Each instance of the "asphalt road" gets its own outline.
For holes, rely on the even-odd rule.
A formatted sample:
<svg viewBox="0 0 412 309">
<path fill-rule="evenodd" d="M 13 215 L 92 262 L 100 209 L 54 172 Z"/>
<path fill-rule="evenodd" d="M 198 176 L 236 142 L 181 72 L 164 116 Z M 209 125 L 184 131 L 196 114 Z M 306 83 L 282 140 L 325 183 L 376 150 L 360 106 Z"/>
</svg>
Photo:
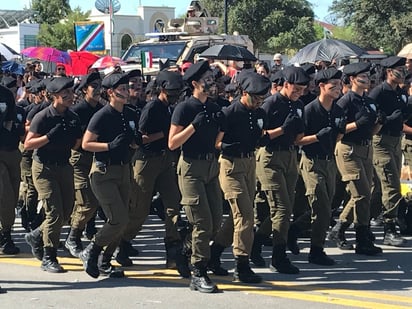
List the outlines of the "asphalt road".
<svg viewBox="0 0 412 309">
<path fill-rule="evenodd" d="M 309 244 L 308 239 L 300 239 L 302 253 L 297 256 L 289 255 L 294 264 L 302 271 L 297 275 L 284 275 L 270 272 L 268 268 L 254 268 L 265 280 L 262 284 L 250 285 L 231 282 L 234 262 L 231 250 L 227 248 L 223 256 L 223 266 L 230 269 L 231 274 L 227 277 L 210 276 L 218 285 L 221 292 L 216 294 L 204 294 L 189 290 L 189 280 L 180 278 L 176 271 L 164 269 L 165 250 L 163 243 L 164 232 L 162 221 L 151 215 L 139 236 L 134 241 L 134 246 L 140 250 L 140 256 L 135 258 L 133 267 L 125 269 L 126 278 L 118 279 L 100 277 L 96 279 L 91 278 L 83 271 L 80 260 L 70 257 L 67 251 L 62 249 L 58 251 L 59 261 L 68 272 L 61 274 L 51 274 L 40 270 L 40 262 L 31 256 L 29 247 L 24 241 L 24 232 L 18 224 L 13 236 L 22 253 L 15 256 L 0 255 L 0 285 L 4 293 L 0 294 L 0 308 L 185 308 L 249 308 L 272 306 L 278 308 L 372 308 L 376 309 L 393 308 L 412 308 L 412 238 L 409 238 L 408 247 L 398 248 L 382 246 L 384 252 L 381 256 L 371 257 L 357 255 L 352 251 L 341 251 L 328 242 L 326 250 L 337 262 L 337 266 L 325 267 L 309 264 L 307 258 Z M 374 228 L 378 245 L 382 244 L 383 228 Z M 265 246 L 263 254 L 268 264 L 271 256 L 271 249 Z M 354 242 L 354 232 L 352 228 L 347 234 L 350 242 Z M 62 239 L 65 238 L 67 230 L 63 230 Z"/>
</svg>

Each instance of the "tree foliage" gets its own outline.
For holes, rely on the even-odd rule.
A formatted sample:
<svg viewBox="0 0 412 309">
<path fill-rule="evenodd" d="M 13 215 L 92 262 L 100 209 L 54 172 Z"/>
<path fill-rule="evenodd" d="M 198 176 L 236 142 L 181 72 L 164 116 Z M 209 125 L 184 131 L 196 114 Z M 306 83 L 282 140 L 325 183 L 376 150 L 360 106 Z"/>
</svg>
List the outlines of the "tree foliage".
<svg viewBox="0 0 412 309">
<path fill-rule="evenodd" d="M 387 52 L 397 53 L 402 46 L 412 41 L 412 14 L 410 10 L 411 0 L 380 0 L 378 5 L 376 2 L 368 0 L 334 0 L 330 10 L 343 20 L 345 26 L 351 26 L 354 34 L 353 41 L 364 47 L 369 47 L 382 48 Z"/>
<path fill-rule="evenodd" d="M 47 24 L 51 25 L 53 24 L 57 24 L 61 19 L 66 18 L 71 11 L 71 8 L 69 4 L 69 0 L 31 0 L 31 9 L 35 12 L 34 21 L 40 24 Z"/>
<path fill-rule="evenodd" d="M 41 24 L 39 33 L 38 38 L 42 45 L 49 46 L 62 50 L 74 49 L 76 48 L 74 36 L 74 23 L 80 21 L 85 21 L 89 17 L 90 11 L 83 13 L 78 6 L 72 11 L 68 13 L 67 17 L 63 20 L 54 24 L 46 24 L 48 23 Z"/>
<path fill-rule="evenodd" d="M 297 50 L 309 43 L 316 40 L 316 36 L 313 24 L 314 14 L 309 2 L 305 0 L 228 0 L 228 33 L 236 31 L 242 34 L 248 34 L 254 43 L 255 47 L 264 52 L 284 52 L 291 49 Z M 202 5 L 208 9 L 209 13 L 213 16 L 219 16 L 223 22 L 224 6 L 224 1 L 218 0 L 202 0 Z"/>
</svg>

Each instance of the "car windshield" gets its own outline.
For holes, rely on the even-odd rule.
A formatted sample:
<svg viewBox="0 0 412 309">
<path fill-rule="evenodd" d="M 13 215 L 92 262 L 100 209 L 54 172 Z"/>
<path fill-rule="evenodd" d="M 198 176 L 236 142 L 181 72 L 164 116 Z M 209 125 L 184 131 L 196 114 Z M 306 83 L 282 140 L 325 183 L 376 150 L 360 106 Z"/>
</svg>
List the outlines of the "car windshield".
<svg viewBox="0 0 412 309">
<path fill-rule="evenodd" d="M 140 61 L 141 56 L 141 52 L 152 52 L 152 58 L 167 58 L 171 60 L 177 61 L 178 58 L 182 52 L 185 45 L 185 42 L 161 42 L 163 43 L 147 44 L 142 44 L 136 45 L 131 47 L 123 57 L 123 61 Z"/>
</svg>

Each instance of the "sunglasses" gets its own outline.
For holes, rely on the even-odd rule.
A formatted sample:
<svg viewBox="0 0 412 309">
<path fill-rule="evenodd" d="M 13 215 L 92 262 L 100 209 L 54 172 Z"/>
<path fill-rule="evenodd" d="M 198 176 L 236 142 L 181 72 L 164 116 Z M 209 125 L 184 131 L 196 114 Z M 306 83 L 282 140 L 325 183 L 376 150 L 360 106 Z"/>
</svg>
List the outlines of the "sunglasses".
<svg viewBox="0 0 412 309">
<path fill-rule="evenodd" d="M 62 67 L 56 69 L 59 71 L 62 71 L 66 69 L 64 68 L 60 68 Z"/>
</svg>

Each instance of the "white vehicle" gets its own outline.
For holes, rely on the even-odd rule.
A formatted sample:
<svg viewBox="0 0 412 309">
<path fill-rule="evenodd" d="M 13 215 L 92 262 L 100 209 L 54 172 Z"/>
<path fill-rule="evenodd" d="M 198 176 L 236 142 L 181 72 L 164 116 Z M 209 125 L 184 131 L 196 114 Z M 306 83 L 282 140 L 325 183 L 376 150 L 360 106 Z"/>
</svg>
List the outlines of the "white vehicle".
<svg viewBox="0 0 412 309">
<path fill-rule="evenodd" d="M 144 68 L 143 75 L 156 75 L 163 66 L 167 66 L 180 65 L 187 61 L 194 62 L 195 56 L 201 53 L 209 47 L 218 44 L 230 44 L 243 46 L 253 53 L 253 44 L 247 35 L 236 35 L 216 34 L 218 23 L 218 17 L 190 17 L 182 19 L 174 19 L 170 20 L 166 31 L 146 34 L 149 39 L 144 41 L 132 44 L 121 59 L 129 64 L 121 66 L 124 71 L 129 71 L 133 69 L 141 69 L 141 52 L 152 52 L 153 64 L 152 68 Z"/>
</svg>

